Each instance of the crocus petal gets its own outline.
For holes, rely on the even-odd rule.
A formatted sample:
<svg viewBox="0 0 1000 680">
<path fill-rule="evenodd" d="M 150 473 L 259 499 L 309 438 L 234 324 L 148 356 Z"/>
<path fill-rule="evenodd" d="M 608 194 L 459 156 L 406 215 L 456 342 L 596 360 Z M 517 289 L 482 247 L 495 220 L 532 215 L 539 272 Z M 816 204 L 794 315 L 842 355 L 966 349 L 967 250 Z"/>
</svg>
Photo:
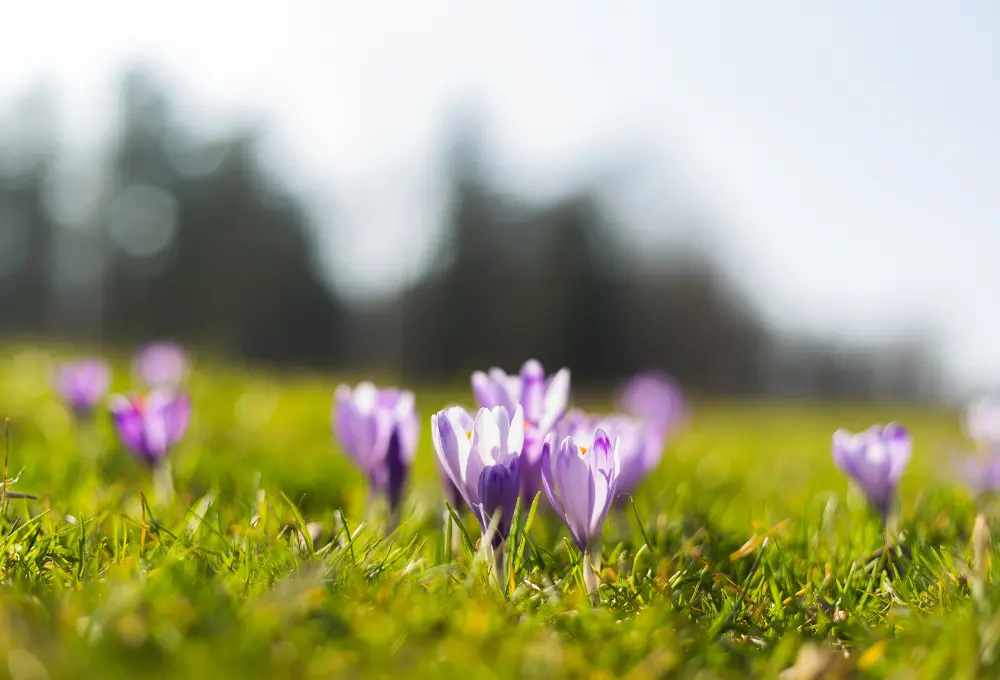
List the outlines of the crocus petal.
<svg viewBox="0 0 1000 680">
<path fill-rule="evenodd" d="M 180 441 L 186 432 L 190 421 L 191 409 L 189 397 L 185 394 L 175 395 L 164 407 L 163 415 L 167 437 L 167 446 L 172 447 Z"/>
<path fill-rule="evenodd" d="M 431 417 L 431 430 L 433 444 L 442 468 L 467 503 L 472 505 L 472 500 L 469 495 L 464 479 L 463 471 L 470 453 L 471 444 L 463 432 L 456 431 L 447 412 L 442 411 Z"/>
<path fill-rule="evenodd" d="M 676 380 L 665 374 L 651 371 L 637 375 L 631 378 L 620 391 L 616 401 L 628 412 L 640 418 L 651 427 L 653 432 L 663 437 L 685 418 L 684 400 Z"/>
<path fill-rule="evenodd" d="M 570 386 L 570 372 L 568 368 L 563 368 L 550 378 L 546 387 L 543 412 L 538 426 L 544 430 L 550 429 L 563 415 L 568 405 Z"/>
<path fill-rule="evenodd" d="M 883 435 L 885 437 L 889 455 L 890 464 L 889 479 L 894 484 L 898 482 L 911 456 L 912 448 L 912 442 L 907 430 L 897 423 L 891 423 L 885 427 Z"/>
<path fill-rule="evenodd" d="M 496 463 L 500 453 L 501 442 L 506 440 L 502 436 L 509 428 L 509 414 L 505 407 L 499 406 L 491 410 L 481 409 L 478 414 L 473 428 L 472 447 L 479 455 L 484 465 Z M 475 477 L 477 485 L 479 472 L 477 470 Z"/>
<path fill-rule="evenodd" d="M 179 345 L 171 342 L 156 342 L 145 347 L 138 353 L 133 361 L 133 371 L 136 377 L 149 388 L 177 386 L 186 379 L 189 368 L 187 355 Z"/>
<path fill-rule="evenodd" d="M 580 449 L 570 436 L 561 445 L 555 464 L 555 475 L 558 492 L 564 512 L 564 520 L 581 550 L 585 547 L 589 532 L 591 515 L 593 511 L 595 490 L 589 465 L 580 454 Z"/>
<path fill-rule="evenodd" d="M 556 490 L 556 485 L 553 472 L 554 458 L 553 451 L 556 444 L 553 436 L 549 435 L 544 441 L 540 460 L 541 464 L 541 470 L 542 486 L 547 498 L 552 506 L 560 515 L 564 515 L 564 510 Z"/>
<path fill-rule="evenodd" d="M 494 394 L 496 401 L 492 406 L 503 406 L 507 409 L 508 413 L 512 412 L 516 403 L 520 402 L 521 388 L 520 380 L 518 376 L 509 376 L 502 370 L 496 367 L 491 367 L 488 372 L 489 378 L 493 384 Z"/>
<path fill-rule="evenodd" d="M 522 367 L 520 373 L 521 391 L 520 400 L 527 418 L 537 424 L 542 418 L 545 408 L 545 375 L 543 367 L 537 360 L 530 359 Z"/>
<path fill-rule="evenodd" d="M 980 399 L 969 406 L 963 418 L 963 427 L 968 437 L 984 448 L 992 448 L 1000 446 L 1000 395 L 992 394 Z"/>
<path fill-rule="evenodd" d="M 506 432 L 501 432 L 503 454 L 502 459 L 497 462 L 504 464 L 508 464 L 510 459 L 514 457 L 519 457 L 523 451 L 525 434 L 524 427 L 524 413 L 521 404 L 517 404 L 514 410 L 511 420 L 506 428 Z"/>
<path fill-rule="evenodd" d="M 855 452 L 854 435 L 846 430 L 840 429 L 833 433 L 833 447 L 832 449 L 834 462 L 841 470 L 850 475 L 854 475 L 854 458 Z"/>
<path fill-rule="evenodd" d="M 493 388 L 493 384 L 485 373 L 481 371 L 475 371 L 471 377 L 471 383 L 475 400 L 480 407 L 489 408 L 497 404 L 497 397 Z"/>
<path fill-rule="evenodd" d="M 111 398 L 110 408 L 117 431 L 124 444 L 135 453 L 141 454 L 144 449 L 143 420 L 141 412 L 133 403 L 123 396 L 117 395 Z"/>
<path fill-rule="evenodd" d="M 408 465 L 404 458 L 400 433 L 398 429 L 393 431 L 389 441 L 385 460 L 386 480 L 386 487 L 385 492 L 388 498 L 390 510 L 394 511 L 400 503 L 408 471 Z"/>
<path fill-rule="evenodd" d="M 478 514 L 482 530 L 486 532 L 495 513 L 500 512 L 500 517 L 493 540 L 494 548 L 503 542 L 508 536 L 518 493 L 518 479 L 517 460 L 515 457 L 509 467 L 505 465 L 489 465 L 484 468 L 479 479 L 479 494 L 481 501 Z"/>
<path fill-rule="evenodd" d="M 451 422 L 456 429 L 467 434 L 472 432 L 475 417 L 460 406 L 451 406 L 445 410 Z"/>
</svg>

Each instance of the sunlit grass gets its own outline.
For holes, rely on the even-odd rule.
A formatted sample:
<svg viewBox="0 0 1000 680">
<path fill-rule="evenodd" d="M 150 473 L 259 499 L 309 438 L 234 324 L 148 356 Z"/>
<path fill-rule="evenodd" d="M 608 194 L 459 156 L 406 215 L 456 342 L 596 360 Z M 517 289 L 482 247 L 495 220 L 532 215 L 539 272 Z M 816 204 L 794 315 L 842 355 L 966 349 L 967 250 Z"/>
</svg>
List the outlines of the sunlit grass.
<svg viewBox="0 0 1000 680">
<path fill-rule="evenodd" d="M 977 504 L 952 477 L 952 456 L 963 448 L 955 413 L 913 407 L 695 403 L 688 429 L 670 443 L 662 467 L 605 524 L 600 607 L 589 607 L 574 546 L 542 497 L 530 522 L 524 507 L 511 534 L 509 571 L 497 580 L 478 551 L 479 527 L 463 508 L 456 508 L 470 536 L 450 527 L 426 426 L 431 412 L 451 401 L 470 402 L 464 387 L 416 390 L 425 430 L 399 527 L 387 535 L 381 515 L 368 510 L 364 480 L 337 450 L 329 431 L 333 378 L 274 375 L 201 365 L 190 384 L 195 413 L 187 440 L 172 454 L 173 495 L 162 489 L 120 447 L 106 418 L 80 429 L 49 391 L 47 354 L 17 350 L 0 357 L 0 413 L 11 416 L 10 476 L 24 469 L 16 489 L 38 493 L 37 501 L 12 500 L 1 523 L 0 666 L 14 677 L 608 677 L 777 677 L 810 641 L 851 653 L 846 664 L 885 677 L 993 677 L 1000 630 L 995 562 L 988 566 L 986 594 L 976 602 L 970 585 L 978 574 L 970 541 Z M 900 489 L 899 556 L 875 555 L 885 542 L 881 526 L 830 460 L 830 435 L 838 427 L 858 429 L 891 419 L 911 429 L 916 450 Z M 115 387 L 128 388 L 128 373 L 119 365 Z M 309 522 L 322 525 L 314 543 L 304 529 Z"/>
</svg>

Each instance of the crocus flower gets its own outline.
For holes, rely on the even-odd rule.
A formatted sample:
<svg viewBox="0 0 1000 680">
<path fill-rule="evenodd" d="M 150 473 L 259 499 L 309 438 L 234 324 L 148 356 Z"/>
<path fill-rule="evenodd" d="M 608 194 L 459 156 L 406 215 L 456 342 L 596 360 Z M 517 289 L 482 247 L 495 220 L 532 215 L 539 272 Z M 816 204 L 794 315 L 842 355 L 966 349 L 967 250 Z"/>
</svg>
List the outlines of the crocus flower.
<svg viewBox="0 0 1000 680">
<path fill-rule="evenodd" d="M 471 380 L 474 396 L 479 406 L 483 408 L 505 407 L 508 413 L 513 413 L 515 406 L 521 403 L 525 421 L 523 454 L 520 461 L 521 495 L 529 503 L 541 489 L 540 459 L 542 446 L 545 436 L 564 414 L 569 400 L 570 373 L 566 367 L 547 378 L 543 367 L 537 360 L 531 359 L 524 363 L 518 375 L 508 375 L 501 369 L 494 367 L 487 372 L 476 371 L 472 375 Z"/>
<path fill-rule="evenodd" d="M 129 397 L 118 395 L 112 397 L 110 408 L 117 431 L 124 444 L 138 459 L 151 467 L 155 467 L 162 461 L 169 450 L 178 443 L 187 430 L 191 412 L 189 398 L 184 394 L 176 394 L 169 390 L 161 389 L 152 391 L 148 396 L 136 395 Z"/>
<path fill-rule="evenodd" d="M 631 493 L 638 485 L 659 463 L 662 456 L 664 440 L 660 432 L 655 426 L 635 417 L 619 413 L 604 415 L 591 414 L 572 408 L 551 432 L 557 442 L 571 435 L 580 442 L 592 436 L 596 429 L 603 430 L 611 440 L 616 441 L 615 452 L 620 463 L 615 498 L 621 498 L 623 494 Z"/>
<path fill-rule="evenodd" d="M 541 460 L 543 487 L 550 503 L 565 524 L 584 556 L 583 570 L 588 592 L 595 598 L 597 587 L 597 569 L 599 565 L 603 523 L 615 495 L 620 466 L 616 448 L 603 430 L 597 429 L 590 438 L 579 440 L 570 436 L 558 442 L 551 433 L 545 440 Z"/>
<path fill-rule="evenodd" d="M 154 388 L 162 387 L 175 388 L 185 382 L 189 369 L 189 360 L 184 350 L 180 345 L 170 342 L 156 342 L 145 347 L 133 358 L 133 372 L 136 378 L 147 387 Z"/>
<path fill-rule="evenodd" d="M 988 395 L 970 405 L 966 411 L 963 424 L 966 435 L 984 449 L 1000 448 L 1000 395 Z"/>
<path fill-rule="evenodd" d="M 617 494 L 631 493 L 648 474 L 657 467 L 662 456 L 664 441 L 661 434 L 651 425 L 643 421 L 621 414 L 611 414 L 595 420 L 592 429 L 601 429 L 617 441 L 615 449 L 619 460 L 619 471 L 616 490 Z"/>
<path fill-rule="evenodd" d="M 82 419 L 89 416 L 106 395 L 110 386 L 111 375 L 109 367 L 101 360 L 89 359 L 63 364 L 57 369 L 55 381 L 57 390 L 62 398 L 78 417 Z"/>
<path fill-rule="evenodd" d="M 368 477 L 373 490 L 387 497 L 391 513 L 395 511 L 401 499 L 409 468 L 415 456 L 419 433 L 419 423 L 412 392 L 395 388 L 380 389 L 368 381 L 359 384 L 352 390 L 348 385 L 340 385 L 335 392 L 333 420 L 335 433 L 345 451 Z"/>
<path fill-rule="evenodd" d="M 959 473 L 961 478 L 974 493 L 986 493 L 1000 491 L 1000 453 L 995 452 L 984 456 L 980 455 L 967 458 L 962 464 Z"/>
<path fill-rule="evenodd" d="M 834 433 L 832 447 L 834 461 L 839 468 L 855 480 L 866 494 L 870 502 L 880 514 L 884 522 L 888 516 L 898 482 L 911 456 L 912 443 L 908 432 L 898 423 L 890 423 L 884 427 L 876 425 L 857 435 L 841 429 Z"/>
<path fill-rule="evenodd" d="M 518 469 L 524 441 L 524 416 L 521 404 L 515 404 L 512 417 L 504 405 L 491 409 L 481 408 L 474 419 L 460 407 L 453 407 L 433 415 L 431 419 L 432 440 L 440 463 L 478 520 L 485 534 L 498 508 L 501 514 L 494 538 L 494 547 L 499 546 L 507 537 L 513 517 L 519 483 Z"/>
<path fill-rule="evenodd" d="M 647 423 L 652 433 L 663 438 L 687 416 L 683 397 L 677 382 L 671 377 L 659 372 L 646 372 L 630 378 L 619 391 L 616 400 L 621 409 Z"/>
</svg>

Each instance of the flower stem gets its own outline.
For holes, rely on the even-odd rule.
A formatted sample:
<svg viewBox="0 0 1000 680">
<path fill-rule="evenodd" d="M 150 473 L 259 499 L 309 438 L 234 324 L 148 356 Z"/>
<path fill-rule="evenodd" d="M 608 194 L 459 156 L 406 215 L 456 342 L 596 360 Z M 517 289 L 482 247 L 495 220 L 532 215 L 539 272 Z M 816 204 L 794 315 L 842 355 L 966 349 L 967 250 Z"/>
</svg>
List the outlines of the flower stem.
<svg viewBox="0 0 1000 680">
<path fill-rule="evenodd" d="M 601 541 L 599 537 L 590 542 L 584 550 L 582 567 L 583 571 L 584 580 L 592 605 L 597 606 L 599 603 L 598 589 L 600 580 L 599 575 L 601 559 Z"/>
<path fill-rule="evenodd" d="M 502 542 L 493 549 L 494 564 L 496 577 L 502 591 L 506 593 L 506 576 L 505 565 L 506 559 L 505 542 Z"/>
<path fill-rule="evenodd" d="M 174 493 L 173 481 L 171 467 L 169 461 L 164 461 L 154 467 L 152 472 L 155 497 L 157 504 L 168 505 L 173 501 Z"/>
</svg>

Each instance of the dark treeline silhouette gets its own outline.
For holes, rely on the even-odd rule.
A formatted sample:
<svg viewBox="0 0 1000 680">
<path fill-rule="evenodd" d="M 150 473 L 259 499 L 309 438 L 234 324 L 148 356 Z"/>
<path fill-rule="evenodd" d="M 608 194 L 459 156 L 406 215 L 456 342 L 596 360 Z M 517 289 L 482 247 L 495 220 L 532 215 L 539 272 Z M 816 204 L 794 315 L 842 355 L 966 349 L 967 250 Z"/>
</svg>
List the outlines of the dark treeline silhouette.
<svg viewBox="0 0 1000 680">
<path fill-rule="evenodd" d="M 165 90 L 146 72 L 135 69 L 122 82 L 116 134 L 107 139 L 100 160 L 72 173 L 61 150 L 52 95 L 42 88 L 21 100 L 0 123 L 0 334 L 29 334 L 125 345 L 168 336 L 218 354 L 252 360 L 359 371 L 384 368 L 410 379 L 452 380 L 475 368 L 496 364 L 512 370 L 530 355 L 551 366 L 571 365 L 577 383 L 606 383 L 639 369 L 658 368 L 677 376 L 690 391 L 716 394 L 809 395 L 850 398 L 920 398 L 936 395 L 941 383 L 939 363 L 926 345 L 912 340 L 894 346 L 849 347 L 769 329 L 717 263 L 696 248 L 679 245 L 655 265 L 632 263 L 607 219 L 599 191 L 587 187 L 540 206 L 503 191 L 493 183 L 474 126 L 457 125 L 447 146 L 450 195 L 442 247 L 425 276 L 391 301 L 361 306 L 343 303 L 314 258 L 316 235 L 303 204 L 260 162 L 258 132 L 250 128 L 219 137 L 198 136 L 176 119 Z"/>
</svg>

